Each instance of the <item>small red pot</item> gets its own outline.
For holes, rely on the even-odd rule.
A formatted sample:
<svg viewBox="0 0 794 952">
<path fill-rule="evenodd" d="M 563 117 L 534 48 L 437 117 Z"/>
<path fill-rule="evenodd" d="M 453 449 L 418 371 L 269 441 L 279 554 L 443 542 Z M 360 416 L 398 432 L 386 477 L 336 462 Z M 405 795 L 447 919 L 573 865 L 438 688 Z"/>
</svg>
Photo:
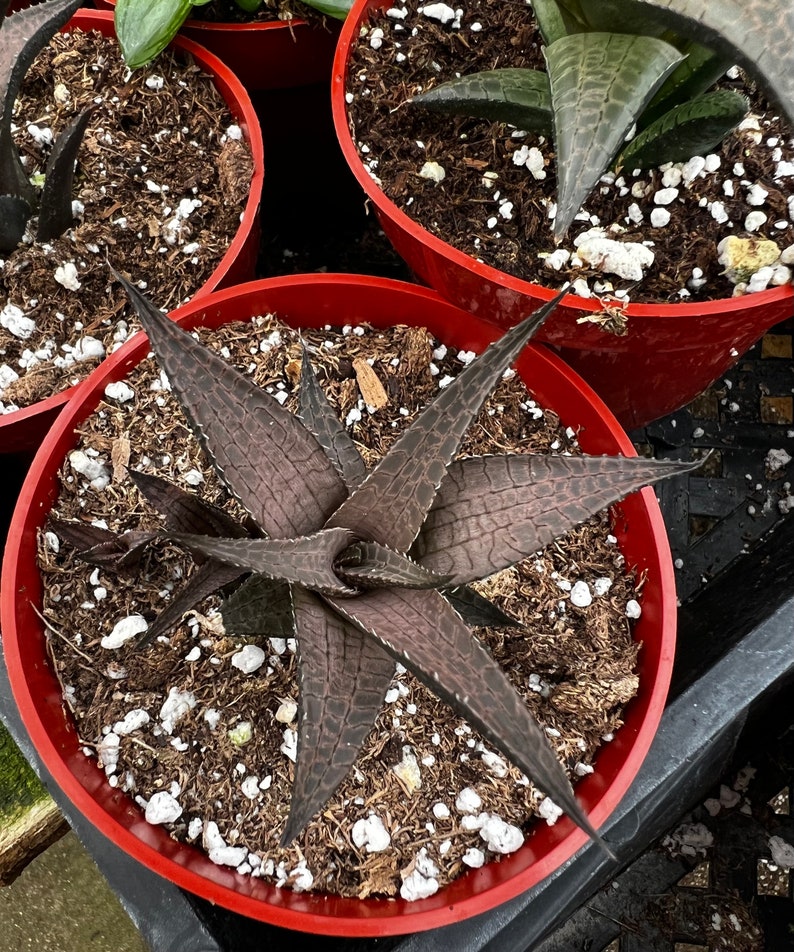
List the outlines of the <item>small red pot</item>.
<svg viewBox="0 0 794 952">
<path fill-rule="evenodd" d="M 722 375 L 769 328 L 794 314 L 794 290 L 789 286 L 744 296 L 702 303 L 658 304 L 629 304 L 624 313 L 628 316 L 628 333 L 621 338 L 606 332 L 594 323 L 578 323 L 604 311 L 600 303 L 569 294 L 551 318 L 542 327 L 537 338 L 549 344 L 595 389 L 626 429 L 636 428 L 682 407 Z M 341 31 L 333 69 L 332 104 L 337 136 L 349 166 L 372 203 L 382 227 L 399 254 L 419 278 L 459 306 L 506 328 L 554 297 L 554 290 L 516 278 L 475 260 L 424 229 L 387 198 L 363 164 L 351 135 L 345 99 L 348 61 L 371 11 L 386 5 L 385 0 L 355 0 Z"/>
<path fill-rule="evenodd" d="M 238 79 L 220 60 L 189 39 L 177 37 L 171 47 L 192 57 L 214 80 L 215 84 L 240 127 L 252 153 L 254 171 L 247 201 L 239 227 L 229 247 L 211 276 L 193 295 L 194 300 L 216 289 L 251 279 L 254 275 L 260 240 L 260 225 L 259 212 L 264 176 L 264 150 L 260 125 L 250 98 Z M 70 397 L 75 388 L 70 388 L 13 413 L 0 415 L 0 454 L 14 452 L 29 453 L 35 451 L 51 424 Z M 109 13 L 80 9 L 63 29 L 99 30 L 104 36 L 114 36 L 113 18 Z"/>
<path fill-rule="evenodd" d="M 304 86 L 329 81 L 339 29 L 337 21 L 328 18 L 326 27 L 313 25 L 304 20 L 240 23 L 227 23 L 187 19 L 177 35 L 187 37 L 200 44 L 231 67 L 247 90 L 252 92 Z M 115 10 L 115 0 L 93 0 L 99 10 Z"/>
<path fill-rule="evenodd" d="M 523 892 L 556 870 L 585 842 L 586 835 L 565 818 L 552 827 L 539 823 L 523 847 L 511 856 L 469 872 L 431 898 L 411 903 L 400 900 L 348 899 L 281 890 L 216 865 L 195 848 L 174 842 L 162 828 L 149 825 L 130 798 L 108 785 L 103 771 L 85 756 L 48 659 L 45 632 L 37 610 L 41 602 L 41 580 L 36 564 L 36 540 L 58 491 L 58 473 L 75 440 L 75 430 L 101 402 L 107 382 L 122 379 L 150 350 L 142 333 L 110 357 L 84 383 L 48 433 L 33 462 L 13 516 L 2 569 L 0 616 L 6 662 L 15 701 L 41 759 L 77 808 L 121 849 L 186 890 L 247 916 L 291 929 L 323 934 L 367 936 L 409 933 L 445 925 L 483 912 Z M 646 488 L 615 507 L 615 533 L 627 563 L 645 577 L 642 614 L 634 633 L 643 646 L 639 656 L 640 693 L 626 708 L 624 726 L 596 757 L 595 772 L 577 784 L 577 795 L 595 825 L 600 826 L 615 808 L 638 771 L 657 728 L 669 684 L 674 652 L 676 605 L 674 577 L 664 524 L 653 492 Z M 178 309 L 173 316 L 183 327 L 210 326 L 275 311 L 293 325 L 310 327 L 366 322 L 382 327 L 400 323 L 428 327 L 434 335 L 455 348 L 479 351 L 500 334 L 499 329 L 457 309 L 434 292 L 412 285 L 374 277 L 317 274 L 262 280 L 222 291 Z M 530 345 L 516 365 L 538 399 L 579 431 L 580 444 L 588 453 L 635 455 L 632 444 L 602 402 L 576 375 L 543 346 Z"/>
</svg>

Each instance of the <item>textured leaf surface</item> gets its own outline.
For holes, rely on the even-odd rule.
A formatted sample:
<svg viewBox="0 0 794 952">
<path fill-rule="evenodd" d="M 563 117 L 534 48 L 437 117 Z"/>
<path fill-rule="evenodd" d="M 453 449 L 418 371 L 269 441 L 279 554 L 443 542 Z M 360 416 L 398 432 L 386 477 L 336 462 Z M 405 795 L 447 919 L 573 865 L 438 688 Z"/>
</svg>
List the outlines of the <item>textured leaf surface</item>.
<svg viewBox="0 0 794 952">
<path fill-rule="evenodd" d="M 728 60 L 723 56 L 697 43 L 684 41 L 674 44 L 685 57 L 662 85 L 642 114 L 638 121 L 638 130 L 644 129 L 670 109 L 677 105 L 701 95 L 720 79 L 733 64 L 733 60 Z"/>
<path fill-rule="evenodd" d="M 750 74 L 758 79 L 769 97 L 777 102 L 790 121 L 794 123 L 794 5 L 790 0 L 647 0 L 627 0 L 628 6 L 637 6 L 649 21 L 658 20 L 685 37 L 689 36 L 714 49 L 746 68 Z"/>
<path fill-rule="evenodd" d="M 152 506 L 165 517 L 166 525 L 173 530 L 187 533 L 217 536 L 242 537 L 247 535 L 246 531 L 240 523 L 223 510 L 206 502 L 195 494 L 181 489 L 174 484 L 158 476 L 137 471 L 129 471 L 129 476 L 141 493 Z"/>
<path fill-rule="evenodd" d="M 469 721 L 492 744 L 518 767 L 595 839 L 600 839 L 576 801 L 569 781 L 541 729 L 498 665 L 472 634 L 457 614 L 438 592 L 388 589 L 366 593 L 348 601 L 327 599 L 337 611 L 368 632 L 435 693 Z"/>
<path fill-rule="evenodd" d="M 730 131 L 738 125 L 747 113 L 749 105 L 744 97 L 735 92 L 727 90 L 720 90 L 705 94 L 672 109 L 646 128 L 627 145 L 620 160 L 623 166 L 630 169 L 655 167 L 664 163 L 685 161 L 695 155 L 706 155 L 713 151 Z"/>
<path fill-rule="evenodd" d="M 454 381 L 426 406 L 408 430 L 400 437 L 356 491 L 342 504 L 329 522 L 328 526 L 346 526 L 360 538 L 378 542 L 402 552 L 407 551 L 419 531 L 449 464 L 458 450 L 463 436 L 501 375 L 516 358 L 531 336 L 554 309 L 562 295 L 559 295 L 488 347 L 482 355 L 464 368 Z"/>
<path fill-rule="evenodd" d="M 305 347 L 303 351 L 299 393 L 299 413 L 304 424 L 313 434 L 329 459 L 335 466 L 342 477 L 347 488 L 351 490 L 360 484 L 366 476 L 367 470 L 365 463 L 354 442 L 336 414 L 317 378 Z"/>
<path fill-rule="evenodd" d="M 484 578 L 525 558 L 589 517 L 634 490 L 701 464 L 671 463 L 640 458 L 519 454 L 515 455 L 470 457 L 453 463 L 411 553 L 421 565 L 450 576 L 454 585 Z"/>
<path fill-rule="evenodd" d="M 544 50 L 550 83 L 553 108 L 558 181 L 557 212 L 554 224 L 554 237 L 558 242 L 563 238 L 584 201 L 617 155 L 632 125 L 663 81 L 681 60 L 681 56 L 675 48 L 661 40 L 651 37 L 601 33 L 582 33 L 561 38 Z"/>
<path fill-rule="evenodd" d="M 76 116 L 57 138 L 48 158 L 39 208 L 39 221 L 36 233 L 36 241 L 50 241 L 61 236 L 72 225 L 74 218 L 72 211 L 72 186 L 74 179 L 74 165 L 94 108 L 90 106 Z"/>
<path fill-rule="evenodd" d="M 132 568 L 138 564 L 146 546 L 159 537 L 157 533 L 137 530 L 129 530 L 120 534 L 81 522 L 73 522 L 50 517 L 48 524 L 58 537 L 75 548 L 80 559 L 90 564 L 117 569 Z"/>
<path fill-rule="evenodd" d="M 348 495 L 344 483 L 318 443 L 296 417 L 219 356 L 203 346 L 159 311 L 129 282 L 117 275 L 129 296 L 196 437 L 221 478 L 266 534 L 275 538 L 288 538 L 315 531 Z"/>
<path fill-rule="evenodd" d="M 169 538 L 193 552 L 197 552 L 247 571 L 251 571 L 272 578 L 279 578 L 319 591 L 343 595 L 353 595 L 353 590 L 339 579 L 334 570 L 335 558 L 354 540 L 348 530 L 341 528 L 328 528 L 308 536 L 291 539 L 225 539 L 171 532 Z"/>
<path fill-rule="evenodd" d="M 221 604 L 220 609 L 225 629 L 229 632 L 240 636 L 251 637 L 261 636 L 287 639 L 295 637 L 292 603 L 289 584 L 282 580 L 270 579 L 264 576 L 254 574 L 250 576 Z"/>
<path fill-rule="evenodd" d="M 340 577 L 354 587 L 372 587 L 395 586 L 411 588 L 437 588 L 447 584 L 448 580 L 445 576 L 439 575 L 418 564 L 407 557 L 385 546 L 370 542 L 359 542 L 350 546 L 341 553 L 335 564 L 336 571 Z"/>
<path fill-rule="evenodd" d="M 298 658 L 300 685 L 297 758 L 289 817 L 281 839 L 282 846 L 288 844 L 325 804 L 348 773 L 370 731 L 383 704 L 385 693 L 394 673 L 394 660 L 383 648 L 344 619 L 331 611 L 314 595 L 295 586 L 292 591 L 298 643 Z"/>
<path fill-rule="evenodd" d="M 411 102 L 435 113 L 447 115 L 462 115 L 509 123 L 518 128 L 548 135 L 552 132 L 552 111 L 548 77 L 543 71 L 506 67 L 501 69 L 484 71 L 463 76 L 441 84 L 412 98 Z"/>
</svg>

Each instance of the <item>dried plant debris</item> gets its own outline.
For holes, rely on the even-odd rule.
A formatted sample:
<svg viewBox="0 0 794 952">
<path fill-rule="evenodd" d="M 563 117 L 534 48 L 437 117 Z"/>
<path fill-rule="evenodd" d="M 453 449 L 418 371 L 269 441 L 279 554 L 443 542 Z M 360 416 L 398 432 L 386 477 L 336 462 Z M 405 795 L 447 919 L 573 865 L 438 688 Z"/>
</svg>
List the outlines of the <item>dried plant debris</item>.
<svg viewBox="0 0 794 952">
<path fill-rule="evenodd" d="M 565 240 L 556 245 L 553 232 L 557 185 L 551 139 L 498 122 L 430 114 L 409 104 L 409 99 L 461 74 L 506 67 L 544 69 L 540 38 L 528 4 L 504 4 L 494 0 L 469 0 L 458 9 L 408 0 L 371 14 L 369 26 L 351 55 L 347 95 L 352 134 L 363 163 L 390 199 L 426 229 L 467 254 L 518 278 L 553 287 L 568 286 L 580 296 L 639 302 L 707 301 L 790 283 L 794 261 L 794 141 L 791 128 L 763 99 L 744 73 L 733 67 L 719 84 L 722 89 L 739 91 L 750 99 L 751 112 L 713 153 L 647 170 L 620 169 L 606 173 L 578 213 Z"/>
<path fill-rule="evenodd" d="M 195 65 L 166 52 L 151 69 L 128 72 L 115 42 L 94 31 L 87 33 L 58 34 L 34 62 L 27 75 L 13 115 L 13 133 L 29 176 L 42 173 L 54 137 L 87 106 L 93 106 L 74 175 L 75 225 L 61 237 L 45 243 L 24 241 L 3 260 L 0 272 L 0 413 L 11 413 L 76 383 L 139 326 L 121 290 L 109 280 L 106 257 L 128 270 L 169 310 L 190 297 L 212 274 L 237 231 L 250 186 L 252 164 L 249 149 L 212 80 Z"/>
<path fill-rule="evenodd" d="M 141 649 L 134 643 L 188 576 L 201 571 L 184 552 L 163 541 L 151 544 L 132 572 L 77 561 L 73 548 L 50 529 L 42 534 L 40 551 L 51 652 L 87 752 L 97 756 L 111 783 L 135 797 L 151 822 L 164 823 L 179 840 L 201 844 L 214 861 L 292 888 L 359 896 L 427 896 L 463 872 L 520 846 L 537 815 L 553 823 L 560 810 L 472 728 L 398 664 L 380 713 L 350 774 L 321 812 L 288 848 L 278 845 L 289 813 L 299 725 L 296 644 L 280 627 L 253 640 L 226 632 L 216 597 L 197 605 L 177 628 Z M 475 587 L 533 633 L 514 628 L 480 628 L 476 632 L 538 720 L 570 778 L 590 773 L 593 754 L 620 727 L 622 706 L 637 692 L 637 645 L 631 638 L 631 621 L 640 613 L 642 580 L 628 574 L 604 513 L 526 560 Z M 82 425 L 80 445 L 65 463 L 55 518 L 113 532 L 163 530 L 160 518 L 137 490 L 131 471 L 167 479 L 243 523 L 246 515 L 218 481 L 189 432 L 163 374 L 148 358 L 123 383 L 110 385 L 101 408 Z M 430 401 L 474 356 L 438 345 L 422 330 L 399 327 L 388 332 L 348 327 L 304 332 L 302 336 L 323 390 L 369 468 L 377 462 Z M 576 434 L 537 405 L 514 374 L 508 373 L 488 400 L 461 448 L 466 455 L 500 452 L 577 453 Z M 269 316 L 197 335 L 290 410 L 299 410 L 302 346 L 297 334 Z M 389 401 L 379 410 L 365 402 L 356 370 L 364 360 Z"/>
</svg>

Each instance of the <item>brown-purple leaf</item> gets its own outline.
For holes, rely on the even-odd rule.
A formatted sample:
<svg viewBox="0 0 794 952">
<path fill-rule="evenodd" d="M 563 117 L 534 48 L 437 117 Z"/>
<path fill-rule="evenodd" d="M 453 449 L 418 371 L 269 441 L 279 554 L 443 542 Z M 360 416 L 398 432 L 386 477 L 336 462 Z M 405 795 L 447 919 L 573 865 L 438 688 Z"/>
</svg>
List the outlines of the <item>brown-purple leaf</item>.
<svg viewBox="0 0 794 952">
<path fill-rule="evenodd" d="M 148 503 L 164 516 L 168 527 L 173 530 L 187 533 L 237 538 L 248 535 L 244 527 L 221 508 L 207 503 L 195 494 L 185 491 L 169 481 L 155 475 L 136 471 L 129 471 L 129 476 Z"/>
<path fill-rule="evenodd" d="M 50 241 L 60 236 L 73 225 L 74 217 L 72 207 L 72 190 L 74 174 L 74 164 L 88 124 L 95 107 L 93 105 L 86 108 L 74 118 L 56 140 L 47 162 L 43 187 L 40 202 L 36 241 L 41 242 Z"/>
<path fill-rule="evenodd" d="M 340 578 L 347 582 L 352 586 L 365 588 L 391 586 L 411 588 L 438 588 L 447 584 L 448 578 L 428 570 L 405 556 L 377 543 L 367 542 L 357 542 L 345 549 L 336 560 L 335 569 Z"/>
<path fill-rule="evenodd" d="M 377 542 L 403 552 L 408 550 L 420 529 L 450 462 L 458 451 L 463 436 L 504 371 L 511 365 L 532 335 L 556 306 L 562 295 L 559 295 L 489 346 L 481 356 L 464 368 L 453 383 L 439 393 L 432 403 L 427 405 L 412 425 L 389 450 L 361 485 L 339 507 L 327 524 L 350 528 L 358 537 Z"/>
<path fill-rule="evenodd" d="M 354 599 L 344 600 L 326 597 L 326 601 L 340 614 L 369 634 L 437 695 L 481 732 L 485 738 L 507 757 L 596 841 L 600 839 L 573 795 L 569 780 L 540 727 L 499 666 L 472 634 L 457 614 L 437 591 L 411 591 L 391 588 L 367 592 Z"/>
<path fill-rule="evenodd" d="M 288 820 L 281 838 L 281 846 L 287 845 L 324 806 L 351 768 L 382 707 L 386 690 L 394 674 L 395 665 L 392 657 L 375 642 L 341 617 L 332 612 L 313 594 L 294 586 L 293 593 L 296 626 L 300 683 L 298 741 L 294 783 Z"/>
<path fill-rule="evenodd" d="M 193 609 L 205 598 L 219 591 L 242 576 L 240 570 L 217 561 L 210 559 L 195 569 L 186 583 L 157 617 L 138 641 L 138 646 L 143 647 L 162 635 L 166 634 L 181 621 L 183 615 Z"/>
<path fill-rule="evenodd" d="M 294 415 L 238 371 L 171 321 L 130 283 L 114 272 L 126 290 L 196 437 L 225 484 L 266 534 L 274 538 L 289 538 L 311 532 L 322 526 L 348 493 L 342 479 L 318 443 Z"/>
<path fill-rule="evenodd" d="M 642 458 L 518 454 L 514 455 L 471 457 L 453 462 L 411 552 L 411 557 L 429 569 L 450 576 L 454 585 L 484 578 L 525 558 L 592 515 L 637 489 L 673 475 L 684 473 L 701 464 L 659 461 Z"/>
<path fill-rule="evenodd" d="M 350 492 L 363 481 L 367 473 L 366 465 L 354 442 L 342 424 L 318 381 L 305 348 L 303 349 L 299 393 L 299 414 L 304 424 L 316 438 L 330 460 L 336 467 Z"/>
<path fill-rule="evenodd" d="M 159 537 L 157 533 L 138 530 L 131 530 L 119 533 L 77 521 L 73 522 L 50 517 L 48 524 L 58 537 L 76 549 L 79 558 L 89 564 L 121 570 L 134 567 L 139 562 L 146 546 Z"/>
<path fill-rule="evenodd" d="M 473 587 L 460 585 L 452 588 L 441 588 L 441 593 L 468 626 L 485 627 L 527 628 L 522 622 L 503 611 L 500 607 L 480 594 Z"/>
<path fill-rule="evenodd" d="M 169 533 L 166 537 L 190 550 L 248 571 L 298 584 L 317 591 L 344 596 L 356 593 L 335 574 L 334 565 L 337 557 L 353 540 L 349 531 L 341 528 L 322 529 L 311 535 L 290 539 L 217 538 L 179 533 Z"/>
</svg>

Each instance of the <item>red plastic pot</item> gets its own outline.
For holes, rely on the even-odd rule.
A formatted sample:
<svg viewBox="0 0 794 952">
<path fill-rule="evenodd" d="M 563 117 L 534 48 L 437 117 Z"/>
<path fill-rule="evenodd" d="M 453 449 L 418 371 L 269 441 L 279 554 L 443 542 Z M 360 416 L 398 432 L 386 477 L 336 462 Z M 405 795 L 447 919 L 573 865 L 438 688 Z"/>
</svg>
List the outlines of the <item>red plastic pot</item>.
<svg viewBox="0 0 794 952">
<path fill-rule="evenodd" d="M 326 27 L 313 25 L 304 20 L 240 23 L 228 23 L 187 19 L 177 35 L 187 37 L 200 44 L 229 65 L 249 91 L 269 90 L 297 87 L 328 81 L 339 31 L 337 21 L 329 19 Z M 100 10 L 115 10 L 115 0 L 93 0 Z"/>
<path fill-rule="evenodd" d="M 217 88 L 240 127 L 252 153 L 254 171 L 248 196 L 239 227 L 229 247 L 211 276 L 193 295 L 194 300 L 214 290 L 248 280 L 254 276 L 260 238 L 259 210 L 264 176 L 264 150 L 259 122 L 249 96 L 235 75 L 217 58 L 189 39 L 177 37 L 171 47 L 192 57 L 213 78 Z M 16 412 L 0 415 L 0 453 L 20 452 L 29 454 L 37 448 L 52 422 L 71 396 L 74 388 L 69 388 Z M 104 36 L 115 36 L 112 15 L 106 12 L 79 10 L 63 29 L 99 30 Z"/>
<path fill-rule="evenodd" d="M 103 771 L 83 755 L 75 728 L 62 700 L 61 687 L 49 664 L 44 628 L 36 610 L 41 601 L 41 581 L 36 565 L 36 539 L 58 490 L 57 477 L 66 454 L 75 446 L 75 429 L 102 401 L 106 383 L 123 378 L 149 351 L 148 341 L 141 333 L 103 363 L 82 386 L 51 429 L 33 461 L 13 517 L 3 563 L 0 614 L 4 651 L 14 697 L 37 752 L 61 788 L 93 824 L 127 853 L 187 890 L 247 916 L 296 930 L 335 935 L 367 936 L 408 933 L 433 928 L 481 913 L 521 893 L 552 873 L 584 843 L 586 836 L 565 818 L 552 827 L 540 823 L 517 853 L 466 874 L 431 898 L 411 903 L 400 900 L 357 900 L 281 890 L 213 864 L 204 853 L 173 841 L 163 829 L 146 823 L 139 808 L 126 796 L 108 785 Z M 676 602 L 673 572 L 663 521 L 653 492 L 646 488 L 615 507 L 615 533 L 627 563 L 645 576 L 642 614 L 635 631 L 640 643 L 640 692 L 626 709 L 624 726 L 598 754 L 594 772 L 577 785 L 577 795 L 597 827 L 605 822 L 636 775 L 656 730 L 666 697 L 674 654 Z M 449 346 L 480 351 L 501 331 L 445 302 L 437 293 L 404 283 L 373 277 L 315 274 L 262 280 L 222 291 L 178 309 L 172 316 L 184 326 L 213 325 L 274 311 L 295 326 L 355 323 L 424 325 Z M 516 366 L 540 402 L 558 412 L 563 422 L 578 428 L 582 447 L 589 452 L 634 455 L 632 444 L 602 402 L 576 375 L 543 346 L 527 347 Z"/>
<path fill-rule="evenodd" d="M 789 286 L 740 297 L 701 303 L 627 305 L 628 331 L 622 338 L 606 332 L 594 323 L 578 323 L 603 311 L 600 303 L 568 294 L 554 315 L 543 326 L 537 338 L 551 345 L 597 392 L 627 429 L 638 427 L 682 407 L 721 375 L 770 328 L 794 313 L 794 290 Z M 345 99 L 348 61 L 371 11 L 387 5 L 383 0 L 356 0 L 342 28 L 333 68 L 332 103 L 337 138 L 351 170 L 371 201 L 382 227 L 396 250 L 418 277 L 460 307 L 507 328 L 554 296 L 555 291 L 514 277 L 475 260 L 424 229 L 387 198 L 363 164 L 351 134 Z"/>
</svg>

